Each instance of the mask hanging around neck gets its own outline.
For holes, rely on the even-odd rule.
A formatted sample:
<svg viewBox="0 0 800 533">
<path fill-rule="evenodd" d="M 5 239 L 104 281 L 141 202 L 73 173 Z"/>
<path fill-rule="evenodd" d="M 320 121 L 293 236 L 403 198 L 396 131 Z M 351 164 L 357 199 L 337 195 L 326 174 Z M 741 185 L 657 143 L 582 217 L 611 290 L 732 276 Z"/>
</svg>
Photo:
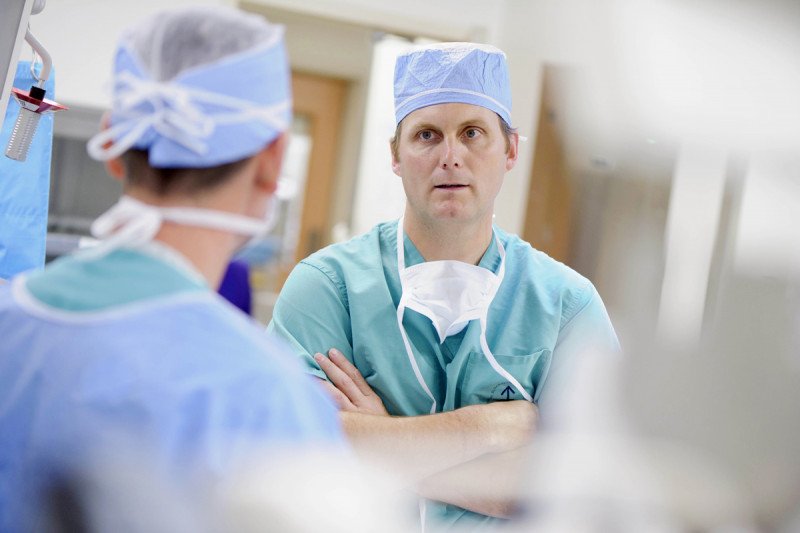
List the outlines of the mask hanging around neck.
<svg viewBox="0 0 800 533">
<path fill-rule="evenodd" d="M 398 323 L 409 360 L 420 385 L 433 402 L 431 413 L 436 412 L 436 400 L 422 377 L 402 321 L 405 309 L 410 309 L 422 314 L 430 319 L 441 344 L 449 336 L 459 333 L 473 320 L 479 320 L 481 327 L 481 345 L 484 356 L 496 372 L 505 379 L 527 400 L 533 402 L 532 397 L 511 374 L 499 365 L 488 346 L 486 339 L 486 326 L 490 306 L 505 276 L 505 249 L 498 237 L 494 236 L 501 259 L 497 273 L 476 265 L 450 260 L 425 262 L 409 267 L 405 267 L 403 221 L 402 217 L 397 224 L 397 258 L 402 294 L 397 310 Z"/>
</svg>

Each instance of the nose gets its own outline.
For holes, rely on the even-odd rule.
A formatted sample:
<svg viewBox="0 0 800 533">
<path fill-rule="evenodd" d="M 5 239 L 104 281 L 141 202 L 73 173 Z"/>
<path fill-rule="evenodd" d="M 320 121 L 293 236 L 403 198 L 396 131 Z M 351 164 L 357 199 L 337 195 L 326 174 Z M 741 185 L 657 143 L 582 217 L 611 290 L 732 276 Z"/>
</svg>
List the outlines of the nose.
<svg viewBox="0 0 800 533">
<path fill-rule="evenodd" d="M 460 168 L 462 165 L 461 157 L 458 150 L 458 142 L 447 140 L 443 143 L 444 152 L 441 161 L 441 168 L 446 170 Z"/>
</svg>

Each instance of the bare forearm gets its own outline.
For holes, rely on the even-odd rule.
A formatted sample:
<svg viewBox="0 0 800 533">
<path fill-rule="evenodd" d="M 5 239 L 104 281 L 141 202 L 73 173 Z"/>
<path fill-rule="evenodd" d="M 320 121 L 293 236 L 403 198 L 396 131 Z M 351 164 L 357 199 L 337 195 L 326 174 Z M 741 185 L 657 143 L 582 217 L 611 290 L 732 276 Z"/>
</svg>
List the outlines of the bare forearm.
<svg viewBox="0 0 800 533">
<path fill-rule="evenodd" d="M 421 416 L 399 417 L 389 416 L 381 399 L 372 389 L 354 365 L 336 349 L 330 349 L 327 357 L 321 353 L 315 354 L 315 360 L 331 381 L 320 381 L 339 407 L 342 424 L 352 443 L 363 459 L 396 476 L 401 483 L 416 484 L 434 474 L 471 461 L 486 454 L 496 454 L 519 448 L 530 441 L 538 420 L 538 408 L 527 401 L 497 402 L 463 407 L 449 412 Z M 495 514 L 506 514 L 498 510 Z"/>
<path fill-rule="evenodd" d="M 341 412 L 343 427 L 356 448 L 364 457 L 396 472 L 406 481 L 415 483 L 433 474 L 470 461 L 485 454 L 501 452 L 517 448 L 528 442 L 536 422 L 536 409 L 526 402 L 507 402 L 509 403 L 468 406 L 454 411 L 425 416 L 407 417 L 387 417 L 348 412 Z"/>
<path fill-rule="evenodd" d="M 408 482 L 413 483 L 434 473 L 477 457 L 492 449 L 491 434 L 474 429 L 474 423 L 466 427 L 460 423 L 462 413 L 453 411 L 437 415 L 414 417 L 381 417 L 356 413 L 342 412 L 341 417 L 344 429 L 359 453 L 367 459 L 395 472 Z"/>
<path fill-rule="evenodd" d="M 418 492 L 423 497 L 455 505 L 482 514 L 502 518 L 509 518 L 519 509 L 520 499 L 529 453 L 529 446 L 498 454 L 485 455 L 474 460 L 428 477 L 419 483 Z"/>
</svg>

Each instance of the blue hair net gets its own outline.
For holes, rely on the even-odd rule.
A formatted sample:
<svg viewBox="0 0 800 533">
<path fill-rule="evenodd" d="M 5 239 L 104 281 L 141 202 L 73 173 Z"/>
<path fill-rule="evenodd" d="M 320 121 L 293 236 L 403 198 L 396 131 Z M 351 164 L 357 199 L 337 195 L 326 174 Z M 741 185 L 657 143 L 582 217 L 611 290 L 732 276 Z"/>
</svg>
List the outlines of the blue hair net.
<svg viewBox="0 0 800 533">
<path fill-rule="evenodd" d="M 291 118 L 290 73 L 283 40 L 283 28 L 230 8 L 206 6 L 176 9 L 148 19 L 128 32 L 117 49 L 114 67 L 114 94 L 109 127 L 89 141 L 89 154 L 96 159 L 110 159 L 132 148 L 149 151 L 149 164 L 156 168 L 207 168 L 236 161 L 256 154 L 290 126 Z"/>
</svg>

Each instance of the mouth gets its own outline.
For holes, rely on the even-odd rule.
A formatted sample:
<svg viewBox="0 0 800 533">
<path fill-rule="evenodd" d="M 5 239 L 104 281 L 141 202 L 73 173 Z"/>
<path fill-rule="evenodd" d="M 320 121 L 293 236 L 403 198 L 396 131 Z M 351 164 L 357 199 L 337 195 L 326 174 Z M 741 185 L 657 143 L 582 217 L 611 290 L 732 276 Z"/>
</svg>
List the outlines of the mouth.
<svg viewBox="0 0 800 533">
<path fill-rule="evenodd" d="M 443 184 L 434 186 L 435 189 L 446 190 L 454 190 L 468 187 L 468 185 L 462 184 L 452 183 L 450 184 Z"/>
</svg>

